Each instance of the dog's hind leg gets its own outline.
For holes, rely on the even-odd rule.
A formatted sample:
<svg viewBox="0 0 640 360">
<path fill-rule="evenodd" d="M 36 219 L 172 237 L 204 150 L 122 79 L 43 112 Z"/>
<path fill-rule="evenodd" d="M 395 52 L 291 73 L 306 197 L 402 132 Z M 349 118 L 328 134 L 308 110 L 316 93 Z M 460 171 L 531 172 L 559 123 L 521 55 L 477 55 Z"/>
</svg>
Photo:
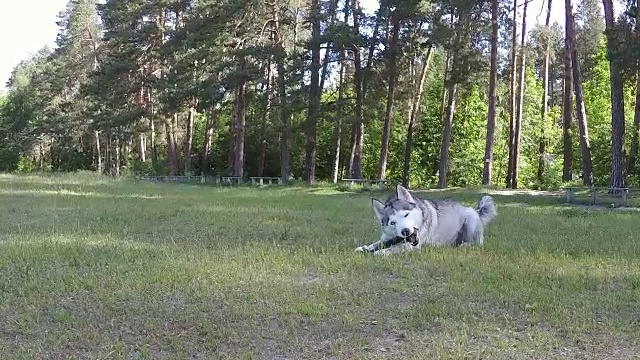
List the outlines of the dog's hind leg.
<svg viewBox="0 0 640 360">
<path fill-rule="evenodd" d="M 474 219 L 470 218 L 466 218 L 457 234 L 455 241 L 455 246 L 467 246 L 472 245 L 483 246 L 483 227 Z"/>
</svg>

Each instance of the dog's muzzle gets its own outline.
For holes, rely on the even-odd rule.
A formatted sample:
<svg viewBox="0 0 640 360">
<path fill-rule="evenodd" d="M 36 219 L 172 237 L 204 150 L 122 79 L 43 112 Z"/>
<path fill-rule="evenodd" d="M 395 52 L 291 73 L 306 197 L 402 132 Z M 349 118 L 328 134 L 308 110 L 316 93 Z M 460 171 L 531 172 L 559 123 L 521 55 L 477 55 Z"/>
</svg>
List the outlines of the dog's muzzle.
<svg viewBox="0 0 640 360">
<path fill-rule="evenodd" d="M 406 242 L 413 246 L 417 246 L 419 242 L 418 233 L 418 229 L 413 227 L 412 231 L 409 229 L 403 229 L 401 232 L 402 236 L 398 237 L 398 242 Z"/>
<path fill-rule="evenodd" d="M 414 229 L 413 233 L 408 236 L 405 238 L 406 242 L 413 246 L 417 246 L 419 243 L 418 235 L 417 233 L 417 229 Z"/>
</svg>

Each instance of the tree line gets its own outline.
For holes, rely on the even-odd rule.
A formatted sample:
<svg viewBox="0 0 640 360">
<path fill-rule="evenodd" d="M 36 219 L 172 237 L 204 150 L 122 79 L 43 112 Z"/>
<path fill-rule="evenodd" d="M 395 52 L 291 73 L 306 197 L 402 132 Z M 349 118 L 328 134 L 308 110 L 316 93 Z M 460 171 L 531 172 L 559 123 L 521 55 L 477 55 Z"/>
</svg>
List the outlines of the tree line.
<svg viewBox="0 0 640 360">
<path fill-rule="evenodd" d="M 508 188 L 548 188 L 574 182 L 624 187 L 640 182 L 639 140 L 640 114 L 640 14 L 638 0 L 622 2 L 622 12 L 615 17 L 612 0 L 564 0 L 565 23 L 550 23 L 552 0 L 547 0 L 543 9 L 531 9 L 530 0 L 379 0 L 377 11 L 367 15 L 360 0 L 129 0 L 107 0 L 99 4 L 89 0 L 71 0 L 59 18 L 56 49 L 46 48 L 16 66 L 8 82 L 9 92 L 0 101 L 0 171 L 60 171 L 91 170 L 118 176 L 126 173 L 149 174 L 209 174 L 243 176 L 282 176 L 285 181 L 297 177 L 309 182 L 346 178 L 390 180 L 413 186 L 464 186 L 478 184 L 503 184 Z M 529 14 L 539 12 L 545 23 L 528 24 Z"/>
</svg>

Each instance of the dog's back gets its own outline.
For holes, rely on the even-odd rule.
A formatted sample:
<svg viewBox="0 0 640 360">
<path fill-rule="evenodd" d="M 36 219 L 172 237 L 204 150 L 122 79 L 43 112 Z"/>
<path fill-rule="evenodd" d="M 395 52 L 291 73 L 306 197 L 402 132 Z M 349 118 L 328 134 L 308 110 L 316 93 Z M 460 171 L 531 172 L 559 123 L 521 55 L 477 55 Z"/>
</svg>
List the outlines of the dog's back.
<svg viewBox="0 0 640 360">
<path fill-rule="evenodd" d="M 483 241 L 484 225 L 490 222 L 495 216 L 495 206 L 492 199 L 488 196 L 483 196 L 480 201 L 477 209 L 472 208 L 450 199 L 422 199 L 414 198 L 421 203 L 421 207 L 427 208 L 436 219 L 433 223 L 433 228 L 426 230 L 431 235 L 423 242 L 433 245 L 456 245 L 473 244 L 483 246 Z"/>
</svg>

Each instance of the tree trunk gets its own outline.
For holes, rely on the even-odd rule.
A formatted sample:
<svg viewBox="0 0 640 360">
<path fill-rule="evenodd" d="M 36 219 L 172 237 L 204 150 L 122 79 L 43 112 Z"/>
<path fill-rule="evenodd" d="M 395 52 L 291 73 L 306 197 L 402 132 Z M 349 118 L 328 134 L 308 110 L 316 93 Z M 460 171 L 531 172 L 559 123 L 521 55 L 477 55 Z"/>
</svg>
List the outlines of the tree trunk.
<svg viewBox="0 0 640 360">
<path fill-rule="evenodd" d="M 235 103 L 237 102 L 237 87 L 234 91 L 234 108 L 229 125 L 229 140 L 228 163 L 228 168 L 230 173 L 233 173 L 235 166 L 235 151 L 237 139 L 236 130 L 237 125 L 236 124 L 235 107 L 236 107 Z"/>
<path fill-rule="evenodd" d="M 189 108 L 188 118 L 186 131 L 185 148 L 185 164 L 184 162 L 185 175 L 190 176 L 192 170 L 191 157 L 193 141 L 193 136 L 195 120 L 197 101 L 194 97 L 191 101 L 191 105 Z"/>
<path fill-rule="evenodd" d="M 344 89 L 346 85 L 345 74 L 347 66 L 347 55 L 345 49 L 340 52 L 340 61 L 339 84 L 338 92 L 337 111 L 338 112 L 335 127 L 335 141 L 333 151 L 333 163 L 331 169 L 331 177 L 333 184 L 337 183 L 340 175 L 340 161 L 342 142 L 342 118 L 345 114 L 342 110 L 344 105 Z M 344 6 L 344 23 L 349 24 L 349 15 L 350 11 L 349 0 L 346 0 Z M 349 165 L 349 167 L 352 165 L 352 156 Z M 349 174 L 351 169 L 349 168 Z"/>
<path fill-rule="evenodd" d="M 280 175 L 284 184 L 289 183 L 290 171 L 290 144 L 291 138 L 289 122 L 289 106 L 287 102 L 285 70 L 284 60 L 286 56 L 286 52 L 280 37 L 280 26 L 278 8 L 277 10 L 274 2 L 273 9 L 274 25 L 275 29 L 273 37 L 277 52 L 276 56 L 277 80 L 279 104 L 279 111 L 278 115 L 280 122 L 280 132 L 279 136 L 280 140 Z"/>
<path fill-rule="evenodd" d="M 152 168 L 155 172 L 157 168 L 157 157 L 158 155 L 156 141 L 155 116 L 155 109 L 154 105 L 152 101 L 151 88 L 148 88 L 146 92 L 146 106 L 148 110 L 147 112 L 149 116 L 150 135 L 151 139 L 151 156 Z"/>
<path fill-rule="evenodd" d="M 637 77 L 636 84 L 635 114 L 634 117 L 632 138 L 630 160 L 629 173 L 635 175 L 639 175 L 637 171 L 638 167 L 639 148 L 640 138 L 640 70 L 638 70 L 636 77 Z M 637 67 L 640 69 L 640 62 Z M 640 17 L 636 22 L 640 21 Z"/>
<path fill-rule="evenodd" d="M 96 166 L 96 170 L 98 173 L 102 173 L 103 171 L 102 157 L 101 153 L 100 140 L 100 134 L 98 130 L 95 130 L 94 133 L 95 148 Z"/>
<path fill-rule="evenodd" d="M 439 175 L 438 188 L 442 189 L 447 187 L 448 158 L 448 154 L 450 145 L 453 121 L 455 110 L 455 96 L 457 88 L 457 85 L 452 80 L 448 87 L 448 102 L 444 127 L 441 149 L 439 167 Z"/>
<path fill-rule="evenodd" d="M 347 162 L 347 167 L 346 172 L 350 177 L 353 172 L 353 168 L 356 144 L 356 138 L 357 128 L 356 130 L 357 122 L 356 124 L 355 122 L 351 124 L 350 129 L 349 155 L 349 158 Z M 359 90 L 356 89 L 358 93 Z"/>
<path fill-rule="evenodd" d="M 146 162 L 146 143 L 145 134 L 141 132 L 138 137 L 139 156 L 139 160 L 143 163 Z"/>
<path fill-rule="evenodd" d="M 176 175 L 178 175 L 180 167 L 180 156 L 178 131 L 179 127 L 179 112 L 175 112 L 171 122 L 171 130 L 173 137 L 173 147 L 175 152 L 176 160 Z"/>
<path fill-rule="evenodd" d="M 243 177 L 244 163 L 245 122 L 246 96 L 246 80 L 243 75 L 238 81 L 236 88 L 236 95 L 234 113 L 235 132 L 234 135 L 235 140 L 234 145 L 234 152 L 233 150 L 234 157 L 233 176 Z"/>
<path fill-rule="evenodd" d="M 158 155 L 157 146 L 156 135 L 155 124 L 155 120 L 153 116 L 150 120 L 151 142 L 151 148 L 152 153 L 151 155 L 152 167 L 155 171 L 157 165 Z"/>
<path fill-rule="evenodd" d="M 39 151 L 39 169 L 42 170 L 44 169 L 45 156 L 45 152 L 43 142 L 44 141 L 40 140 L 38 145 Z M 98 173 L 101 173 L 101 157 L 99 145 L 99 136 L 95 138 L 97 139 L 96 146 L 97 150 L 96 159 L 96 168 Z M 96 133 L 97 135 L 97 130 Z"/>
<path fill-rule="evenodd" d="M 359 47 L 354 48 L 354 56 L 356 97 L 355 114 L 356 121 L 353 127 L 354 132 L 353 161 L 351 177 L 357 179 L 362 179 L 362 154 L 364 135 L 364 102 L 368 86 L 368 81 L 372 72 L 373 58 L 374 52 L 377 45 L 377 40 L 382 18 L 382 11 L 380 10 L 377 15 L 369 49 L 366 67 L 366 71 L 362 69 L 361 56 Z M 356 34 L 360 33 L 360 20 L 362 16 L 362 11 L 358 0 L 352 0 L 353 22 L 353 29 Z"/>
<path fill-rule="evenodd" d="M 112 133 L 109 131 L 106 136 L 105 157 L 104 155 L 105 163 L 105 167 L 107 174 L 112 176 L 113 175 L 113 171 L 112 146 Z"/>
<path fill-rule="evenodd" d="M 142 163 L 146 162 L 146 136 L 144 132 L 141 132 L 138 136 L 138 151 L 139 161 Z M 146 100 L 148 97 L 145 93 L 145 87 L 144 85 L 140 87 L 139 98 L 139 106 L 143 109 L 145 109 L 145 114 L 142 119 L 148 115 Z"/>
<path fill-rule="evenodd" d="M 579 64 L 580 59 L 577 47 L 575 25 L 575 21 L 571 7 L 566 9 L 570 24 L 568 28 L 569 32 L 570 43 L 572 62 L 572 66 L 577 117 L 580 135 L 580 139 L 582 160 L 583 184 L 589 186 L 593 186 L 592 162 L 589 139 L 588 126 L 583 94 L 582 81 Z"/>
<path fill-rule="evenodd" d="M 362 64 L 360 49 L 357 45 L 353 48 L 354 56 L 354 79 L 356 96 L 355 113 L 355 120 L 352 126 L 352 146 L 350 158 L 350 170 L 351 178 L 359 179 L 362 178 L 362 154 L 364 126 L 363 122 L 364 118 L 363 108 L 364 104 L 364 80 L 365 76 Z M 355 33 L 359 33 L 360 10 L 358 6 L 357 0 L 353 0 L 353 27 Z"/>
<path fill-rule="evenodd" d="M 259 137 L 258 173 L 258 176 L 261 177 L 264 175 L 264 171 L 266 155 L 266 128 L 267 122 L 270 117 L 272 105 L 273 79 L 273 75 L 271 59 L 267 63 L 267 70 L 265 92 L 266 100 L 266 104 L 261 121 Z"/>
<path fill-rule="evenodd" d="M 440 116 L 443 123 L 444 123 L 446 114 L 445 114 L 447 102 L 447 86 L 451 64 L 451 51 L 447 51 L 447 54 L 445 62 L 445 67 L 443 79 L 443 89 L 441 98 L 440 109 Z"/>
<path fill-rule="evenodd" d="M 363 79 L 364 75 L 361 63 L 360 48 L 354 49 L 355 83 L 356 98 L 355 111 L 355 120 L 352 127 L 352 134 L 353 142 L 351 154 L 351 178 L 358 179 L 362 178 L 362 147 L 363 149 L 364 116 L 363 105 L 364 107 Z"/>
<path fill-rule="evenodd" d="M 216 114 L 214 109 L 212 109 L 207 117 L 205 132 L 203 151 L 202 155 L 201 170 L 204 175 L 208 174 L 210 165 L 209 159 L 212 146 L 213 138 L 213 131 L 215 127 L 216 119 Z"/>
<path fill-rule="evenodd" d="M 321 90 L 320 89 L 320 72 L 321 68 L 320 59 L 320 47 L 321 43 L 320 36 L 320 11 L 320 0 L 311 0 L 311 7 L 312 28 L 311 39 L 311 62 L 310 71 L 311 75 L 309 93 L 309 102 L 306 127 L 305 178 L 307 184 L 312 184 L 315 180 L 316 154 L 316 144 L 318 116 L 320 105 Z"/>
<path fill-rule="evenodd" d="M 342 136 L 342 113 L 339 109 L 339 113 L 335 121 L 335 133 L 334 137 L 335 141 L 333 149 L 333 161 L 331 169 L 331 175 L 332 183 L 336 184 L 338 181 L 340 165 L 340 156 Z M 344 100 L 344 66 L 345 68 L 344 61 L 341 66 L 339 78 L 338 102 L 338 106 L 340 110 Z"/>
<path fill-rule="evenodd" d="M 626 185 L 626 177 L 624 165 L 624 155 L 623 151 L 624 147 L 625 126 L 624 111 L 624 105 L 623 82 L 621 74 L 620 65 L 615 61 L 609 61 L 611 89 L 611 101 L 612 107 L 611 111 L 612 121 L 612 143 L 611 182 L 610 186 L 613 188 L 624 188 Z M 615 38 L 615 21 L 612 0 L 603 0 L 606 27 L 607 45 L 607 50 L 609 59 L 613 59 L 617 50 L 616 46 L 617 42 Z"/>
<path fill-rule="evenodd" d="M 454 76 L 450 76 L 447 86 L 447 99 L 446 115 L 444 125 L 440 156 L 438 188 L 442 189 L 447 187 L 448 163 L 449 156 L 448 156 L 451 138 L 454 114 L 455 114 L 455 99 L 457 87 L 457 82 Z M 459 54 L 456 49 L 453 51 L 451 69 L 458 69 L 458 62 Z M 457 31 L 455 42 L 458 43 L 461 41 L 460 30 L 459 28 Z"/>
<path fill-rule="evenodd" d="M 490 72 L 489 99 L 489 105 L 487 119 L 487 131 L 485 149 L 482 184 L 485 185 L 491 184 L 494 146 L 494 137 L 496 117 L 497 93 L 497 69 L 499 28 L 498 25 L 498 0 L 492 0 L 491 4 L 492 20 L 491 18 L 492 26 Z"/>
<path fill-rule="evenodd" d="M 446 112 L 445 114 L 447 103 L 447 93 L 448 87 L 447 87 L 449 76 L 449 72 L 451 65 L 451 51 L 447 51 L 447 54 L 445 62 L 445 68 L 443 78 L 443 84 L 440 107 L 440 120 L 443 125 L 446 121 Z M 440 164 L 439 157 L 433 162 L 432 173 L 434 175 L 438 174 Z"/>
<path fill-rule="evenodd" d="M 335 133 L 334 137 L 335 141 L 333 149 L 333 163 L 331 169 L 331 175 L 332 183 L 337 184 L 340 170 L 340 157 L 342 138 L 342 119 L 343 113 L 342 109 L 344 105 L 344 88 L 346 85 L 345 77 L 346 59 L 346 55 L 343 50 L 341 53 L 341 62 L 339 76 L 339 82 L 337 106 L 337 111 L 338 113 L 335 122 Z M 345 10 L 345 17 L 348 17 L 348 10 Z"/>
<path fill-rule="evenodd" d="M 291 136 L 289 122 L 289 115 L 285 83 L 284 70 L 284 66 L 280 60 L 278 66 L 279 100 L 280 104 L 279 109 L 279 115 L 281 124 L 280 139 L 280 172 L 281 178 L 284 184 L 288 184 L 290 175 L 290 150 Z"/>
<path fill-rule="evenodd" d="M 566 10 L 571 8 L 571 0 L 565 0 L 565 11 L 567 12 L 565 22 L 565 39 L 564 62 L 564 85 L 563 108 L 563 153 L 564 157 L 563 170 L 563 181 L 567 182 L 572 180 L 572 143 L 571 136 L 572 114 L 573 107 L 572 106 L 572 88 L 573 78 L 570 43 L 570 30 L 568 30 L 571 24 L 570 15 Z"/>
<path fill-rule="evenodd" d="M 542 76 L 543 90 L 541 110 L 541 121 L 542 123 L 540 131 L 541 131 L 540 135 L 538 155 L 538 163 L 537 176 L 538 182 L 541 186 L 544 181 L 546 147 L 547 140 L 546 137 L 546 129 L 548 109 L 549 85 L 550 40 L 550 39 L 546 36 L 545 41 L 545 51 L 543 65 Z M 545 30 L 549 31 L 550 16 L 552 4 L 552 0 L 547 0 L 548 5 L 545 23 Z"/>
<path fill-rule="evenodd" d="M 407 131 L 407 138 L 404 157 L 403 175 L 403 179 L 402 183 L 404 187 L 409 187 L 410 179 L 410 175 L 411 155 L 413 148 L 413 136 L 415 128 L 417 128 L 417 123 L 420 112 L 421 99 L 424 92 L 424 87 L 432 55 L 432 51 L 433 45 L 429 43 L 429 47 L 426 54 L 423 59 L 420 77 L 415 90 L 415 95 L 413 99 Z"/>
<path fill-rule="evenodd" d="M 116 177 L 120 177 L 120 173 L 121 153 L 121 147 L 119 135 L 116 135 L 115 140 L 115 146 L 114 144 L 115 150 L 114 173 L 115 178 Z"/>
<path fill-rule="evenodd" d="M 516 189 L 518 188 L 519 165 L 520 151 L 521 133 L 523 113 L 525 83 L 526 65 L 525 40 L 526 32 L 526 18 L 528 1 L 525 1 L 523 6 L 522 25 L 520 48 L 520 71 L 519 80 L 518 99 L 517 116 L 515 124 L 513 158 L 512 171 L 513 171 L 511 188 Z"/>
<path fill-rule="evenodd" d="M 511 52 L 510 83 L 510 102 L 509 115 L 510 119 L 509 124 L 509 129 L 508 148 L 509 152 L 508 159 L 508 165 L 506 177 L 506 187 L 508 188 L 512 187 L 513 163 L 515 144 L 515 137 L 517 102 L 516 103 L 517 81 L 516 77 L 517 75 L 517 0 L 514 0 L 513 9 L 512 47 Z"/>
<path fill-rule="evenodd" d="M 169 167 L 170 175 L 175 176 L 178 172 L 178 164 L 175 143 L 174 134 L 172 128 L 172 121 L 168 116 L 165 120 L 165 130 L 167 146 L 167 152 L 169 163 Z M 173 115 L 177 117 L 177 114 Z"/>
<path fill-rule="evenodd" d="M 126 166 L 128 165 L 128 161 L 133 148 L 134 148 L 134 142 L 133 137 L 132 137 L 127 140 L 129 141 L 122 142 L 122 165 Z"/>
<path fill-rule="evenodd" d="M 636 88 L 635 111 L 633 126 L 631 149 L 629 164 L 629 173 L 638 176 L 638 162 L 640 142 L 640 59 L 637 59 Z M 640 0 L 636 0 L 636 15 L 635 22 L 636 20 L 635 29 L 636 41 L 640 43 Z"/>
<path fill-rule="evenodd" d="M 378 172 L 378 180 L 385 180 L 387 161 L 388 157 L 391 128 L 391 122 L 393 114 L 394 98 L 395 98 L 397 55 L 398 40 L 400 27 L 400 22 L 397 14 L 393 13 L 394 21 L 390 45 L 388 85 L 385 119 L 383 128 L 382 141 L 379 163 Z"/>
</svg>

